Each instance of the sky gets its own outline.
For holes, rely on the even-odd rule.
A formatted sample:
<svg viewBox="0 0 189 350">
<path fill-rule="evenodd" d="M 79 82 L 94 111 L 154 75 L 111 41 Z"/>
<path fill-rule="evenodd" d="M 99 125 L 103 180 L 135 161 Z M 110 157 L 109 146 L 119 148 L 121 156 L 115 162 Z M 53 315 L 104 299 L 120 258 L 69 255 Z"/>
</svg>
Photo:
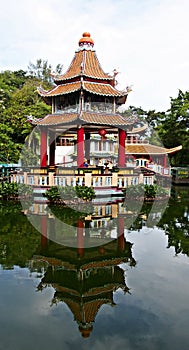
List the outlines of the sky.
<svg viewBox="0 0 189 350">
<path fill-rule="evenodd" d="M 117 76 L 118 83 L 117 88 L 122 90 L 128 86 L 132 86 L 132 91 L 127 98 L 127 106 L 141 107 L 145 110 L 153 109 L 157 111 L 166 111 L 170 106 L 170 97 L 177 98 L 179 88 L 184 92 L 189 90 L 189 22 L 188 18 L 189 10 L 189 0 L 69 0 L 0 0 L 1 5 L 0 18 L 0 71 L 9 70 L 13 71 L 20 69 L 27 70 L 29 62 L 35 63 L 40 58 L 49 62 L 55 68 L 58 63 L 63 64 L 63 71 L 66 71 L 78 47 L 78 42 L 84 32 L 90 32 L 95 43 L 94 47 L 101 65 L 104 71 L 111 74 L 114 68 L 119 72 Z"/>
</svg>

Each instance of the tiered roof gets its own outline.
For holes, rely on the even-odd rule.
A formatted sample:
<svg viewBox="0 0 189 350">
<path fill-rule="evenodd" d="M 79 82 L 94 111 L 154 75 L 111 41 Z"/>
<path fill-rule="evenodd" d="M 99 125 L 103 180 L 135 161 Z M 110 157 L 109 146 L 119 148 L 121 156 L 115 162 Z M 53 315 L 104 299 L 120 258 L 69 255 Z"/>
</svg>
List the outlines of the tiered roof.
<svg viewBox="0 0 189 350">
<path fill-rule="evenodd" d="M 115 89 L 112 85 L 103 83 L 93 82 L 80 81 L 76 81 L 76 82 L 67 83 L 62 85 L 58 85 L 54 88 L 48 91 L 46 91 L 41 88 L 37 89 L 42 97 L 49 97 L 68 94 L 82 89 L 91 93 L 103 96 L 114 96 L 119 97 L 124 96 L 126 95 L 125 91 L 119 91 Z"/>
<path fill-rule="evenodd" d="M 82 75 L 85 77 L 91 78 L 95 79 L 108 80 L 109 82 L 114 80 L 114 77 L 104 72 L 99 62 L 95 51 L 91 49 L 86 50 L 86 47 L 82 50 L 76 51 L 73 59 L 68 69 L 64 74 L 57 76 L 53 77 L 55 82 L 58 83 L 63 82 L 69 80 L 73 78 L 79 77 Z"/>
<path fill-rule="evenodd" d="M 37 125 L 47 125 L 45 126 L 55 125 L 70 124 L 74 125 L 89 124 L 94 125 L 113 126 L 117 127 L 120 126 L 124 129 L 125 126 L 132 125 L 137 119 L 137 117 L 124 117 L 118 114 L 108 113 L 102 113 L 84 112 L 79 113 L 63 113 L 58 115 L 58 117 L 57 118 L 57 114 L 50 114 L 48 115 L 43 119 L 37 122 Z"/>
<path fill-rule="evenodd" d="M 61 95 L 68 94 L 72 92 L 81 90 L 82 89 L 94 94 L 105 96 L 115 96 L 119 97 L 128 95 L 128 90 L 120 91 L 115 88 L 115 76 L 104 72 L 100 64 L 95 51 L 93 48 L 94 43 L 89 33 L 84 32 L 82 37 L 79 41 L 79 50 L 75 52 L 74 57 L 68 69 L 64 74 L 60 75 L 52 75 L 53 79 L 57 86 L 49 91 L 46 91 L 40 88 L 38 90 L 39 94 L 43 97 L 49 97 Z"/>
</svg>

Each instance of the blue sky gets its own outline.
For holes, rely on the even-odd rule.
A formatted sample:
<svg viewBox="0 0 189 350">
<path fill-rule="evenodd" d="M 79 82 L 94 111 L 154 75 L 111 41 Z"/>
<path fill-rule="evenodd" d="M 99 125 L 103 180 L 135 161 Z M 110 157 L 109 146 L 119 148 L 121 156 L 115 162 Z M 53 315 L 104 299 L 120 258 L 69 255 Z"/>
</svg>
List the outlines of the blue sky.
<svg viewBox="0 0 189 350">
<path fill-rule="evenodd" d="M 34 62 L 39 58 L 46 60 L 55 67 L 58 63 L 62 63 L 65 71 L 72 60 L 75 51 L 78 47 L 78 41 L 84 31 L 90 32 L 95 44 L 97 55 L 105 72 L 112 72 L 115 67 L 120 73 L 117 77 L 119 83 L 118 88 L 122 89 L 131 84 L 133 90 L 128 99 L 127 104 L 146 109 L 165 110 L 170 107 L 170 97 L 176 97 L 179 89 L 186 91 L 189 86 L 189 23 L 188 19 L 189 7 L 188 0 L 76 0 L 7 0 L 2 2 L 0 14 L 0 30 L 1 34 L 0 49 L 0 70 L 11 69 L 9 70 L 26 69 L 30 61 Z"/>
</svg>

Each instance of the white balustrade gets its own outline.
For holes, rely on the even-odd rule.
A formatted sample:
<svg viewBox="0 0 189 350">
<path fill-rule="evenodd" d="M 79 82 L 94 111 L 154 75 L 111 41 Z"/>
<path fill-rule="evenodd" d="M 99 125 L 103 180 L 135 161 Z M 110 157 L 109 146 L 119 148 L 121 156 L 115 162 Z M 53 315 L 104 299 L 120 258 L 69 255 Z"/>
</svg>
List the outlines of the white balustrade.
<svg viewBox="0 0 189 350">
<path fill-rule="evenodd" d="M 23 184 L 24 182 L 24 175 L 22 175 L 18 174 L 17 176 L 16 174 L 16 183 L 18 183 Z"/>
<path fill-rule="evenodd" d="M 43 176 L 39 175 L 38 178 L 38 185 L 43 186 L 48 186 L 48 176 L 41 175 Z"/>
<path fill-rule="evenodd" d="M 34 176 L 32 175 L 33 176 L 28 175 L 27 178 L 27 184 L 30 185 L 34 185 L 35 184 L 34 180 Z"/>
<path fill-rule="evenodd" d="M 105 177 L 105 185 L 107 186 L 111 186 L 112 184 L 112 177 L 108 176 L 109 177 Z"/>
<path fill-rule="evenodd" d="M 65 187 L 67 185 L 67 181 L 66 177 L 59 176 L 55 176 L 54 178 L 54 182 L 55 186 L 60 186 Z"/>
<path fill-rule="evenodd" d="M 138 185 L 139 181 L 138 177 L 133 177 L 132 180 L 132 185 Z"/>
<path fill-rule="evenodd" d="M 81 186 L 82 186 L 84 179 L 83 177 L 79 177 L 78 181 L 78 185 Z"/>
</svg>

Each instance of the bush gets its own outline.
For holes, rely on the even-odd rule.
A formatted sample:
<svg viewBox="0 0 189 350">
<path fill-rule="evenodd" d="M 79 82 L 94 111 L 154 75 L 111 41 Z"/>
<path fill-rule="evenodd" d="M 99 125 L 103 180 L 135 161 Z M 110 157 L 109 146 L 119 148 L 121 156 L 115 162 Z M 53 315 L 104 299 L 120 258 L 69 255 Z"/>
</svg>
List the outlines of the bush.
<svg viewBox="0 0 189 350">
<path fill-rule="evenodd" d="M 76 189 L 76 193 L 78 197 L 84 199 L 82 200 L 90 201 L 95 198 L 95 192 L 93 188 L 92 187 L 84 186 L 76 186 L 75 189 Z"/>
<path fill-rule="evenodd" d="M 153 199 L 159 197 L 163 197 L 168 195 L 168 191 L 162 187 L 161 186 L 153 185 L 148 185 L 138 184 L 140 185 L 131 186 L 127 187 L 124 191 L 124 193 L 126 197 L 126 199 L 134 199 L 132 200 L 139 198 L 149 199 Z"/>
<path fill-rule="evenodd" d="M 60 196 L 59 187 L 57 186 L 53 186 L 47 190 L 46 191 L 44 194 L 45 197 L 51 202 L 55 202 L 60 201 L 61 197 Z"/>
<path fill-rule="evenodd" d="M 12 183 L 6 182 L 1 182 L 0 185 L 0 199 L 4 200 L 11 199 L 15 199 L 19 197 L 19 195 L 22 196 L 28 196 L 32 195 L 32 191 L 33 191 L 31 186 L 23 184 Z"/>
<path fill-rule="evenodd" d="M 53 186 L 45 192 L 44 196 L 51 202 L 53 203 L 57 202 L 71 201 L 75 200 L 76 198 L 80 198 L 86 201 L 91 201 L 94 197 L 95 199 L 95 193 L 93 188 L 85 186 L 78 186 L 74 187 L 70 186 L 64 187 L 57 186 Z"/>
</svg>

